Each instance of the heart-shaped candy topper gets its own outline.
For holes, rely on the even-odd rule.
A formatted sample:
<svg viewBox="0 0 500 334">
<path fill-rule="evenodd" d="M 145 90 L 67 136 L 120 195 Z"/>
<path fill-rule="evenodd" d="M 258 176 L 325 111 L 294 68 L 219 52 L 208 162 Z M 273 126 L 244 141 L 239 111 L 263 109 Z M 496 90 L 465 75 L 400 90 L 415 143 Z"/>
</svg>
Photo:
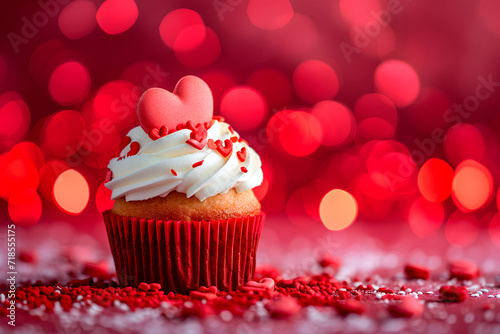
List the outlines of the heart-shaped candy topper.
<svg viewBox="0 0 500 334">
<path fill-rule="evenodd" d="M 169 129 L 174 129 L 180 124 L 184 124 L 188 121 L 192 121 L 194 124 L 210 122 L 213 116 L 213 99 L 211 91 L 209 87 L 201 78 L 194 76 L 185 76 L 179 80 L 174 89 L 173 93 L 160 88 L 152 88 L 147 90 L 141 97 L 137 106 L 138 119 L 144 131 L 149 134 L 152 130 L 156 129 L 160 130 L 163 125 Z"/>
</svg>

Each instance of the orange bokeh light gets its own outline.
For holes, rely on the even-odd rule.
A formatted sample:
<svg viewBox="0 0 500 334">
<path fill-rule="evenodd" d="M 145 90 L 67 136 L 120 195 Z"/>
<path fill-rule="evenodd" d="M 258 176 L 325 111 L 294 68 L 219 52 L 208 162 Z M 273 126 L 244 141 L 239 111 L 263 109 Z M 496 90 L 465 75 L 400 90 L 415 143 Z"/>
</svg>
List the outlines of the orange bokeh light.
<svg viewBox="0 0 500 334">
<path fill-rule="evenodd" d="M 69 169 L 59 175 L 54 184 L 53 195 L 54 202 L 61 211 L 73 215 L 78 215 L 84 210 L 88 203 L 90 194 L 88 183 L 84 177 L 77 171 L 73 169 Z"/>
<path fill-rule="evenodd" d="M 358 207 L 356 199 L 349 193 L 340 189 L 333 189 L 325 195 L 321 201 L 319 211 L 321 220 L 327 229 L 336 231 L 344 229 L 351 225 L 357 217 L 358 211 Z"/>
<path fill-rule="evenodd" d="M 493 179 L 491 174 L 485 166 L 473 160 L 465 160 L 458 165 L 453 178 L 452 189 L 453 200 L 457 207 L 463 212 L 469 212 L 474 211 L 484 206 L 488 201 L 490 199 L 493 192 Z"/>
<path fill-rule="evenodd" d="M 418 187 L 423 197 L 430 202 L 442 202 L 448 198 L 451 194 L 453 175 L 453 169 L 448 163 L 440 159 L 433 158 L 424 163 L 418 174 Z"/>
</svg>

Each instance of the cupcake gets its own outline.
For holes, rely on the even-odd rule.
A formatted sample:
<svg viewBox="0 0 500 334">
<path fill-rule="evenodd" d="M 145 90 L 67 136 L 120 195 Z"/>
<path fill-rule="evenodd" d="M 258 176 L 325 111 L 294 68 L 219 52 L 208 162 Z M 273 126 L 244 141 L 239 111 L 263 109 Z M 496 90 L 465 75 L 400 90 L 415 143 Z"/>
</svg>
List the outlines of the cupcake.
<svg viewBox="0 0 500 334">
<path fill-rule="evenodd" d="M 120 283 L 125 286 L 137 286 L 142 282 L 159 282 L 163 290 L 184 293 L 197 289 L 202 286 L 215 286 L 220 290 L 231 291 L 237 289 L 254 276 L 256 251 L 264 219 L 260 204 L 251 189 L 262 183 L 263 175 L 259 155 L 220 117 L 213 117 L 213 99 L 209 86 L 198 77 L 186 76 L 179 81 L 172 93 L 159 88 L 153 88 L 146 91 L 139 100 L 137 109 L 140 125 L 130 130 L 123 140 L 120 155 L 109 162 L 108 181 L 106 185 L 112 192 L 112 199 L 116 201 L 112 209 L 103 213 L 111 249 Z"/>
</svg>

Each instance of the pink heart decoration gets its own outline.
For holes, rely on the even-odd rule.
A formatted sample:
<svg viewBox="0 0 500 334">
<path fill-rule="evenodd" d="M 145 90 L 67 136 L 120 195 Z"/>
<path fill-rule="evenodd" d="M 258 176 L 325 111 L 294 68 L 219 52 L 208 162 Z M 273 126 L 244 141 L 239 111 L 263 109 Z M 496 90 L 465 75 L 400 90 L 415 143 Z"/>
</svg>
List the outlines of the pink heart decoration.
<svg viewBox="0 0 500 334">
<path fill-rule="evenodd" d="M 273 291 L 275 286 L 275 282 L 273 279 L 269 278 L 264 278 L 259 281 L 260 282 L 252 281 L 248 281 L 242 288 L 242 289 L 247 291 L 256 290 L 264 290 Z"/>
<path fill-rule="evenodd" d="M 159 129 L 163 126 L 169 129 L 174 129 L 180 124 L 184 124 L 188 121 L 192 121 L 194 124 L 210 122 L 213 116 L 213 99 L 211 91 L 209 87 L 201 78 L 194 76 L 185 76 L 178 81 L 172 93 L 166 90 L 159 88 L 152 88 L 147 90 L 141 97 L 137 106 L 138 119 L 144 131 L 149 134 L 152 129 Z"/>
</svg>

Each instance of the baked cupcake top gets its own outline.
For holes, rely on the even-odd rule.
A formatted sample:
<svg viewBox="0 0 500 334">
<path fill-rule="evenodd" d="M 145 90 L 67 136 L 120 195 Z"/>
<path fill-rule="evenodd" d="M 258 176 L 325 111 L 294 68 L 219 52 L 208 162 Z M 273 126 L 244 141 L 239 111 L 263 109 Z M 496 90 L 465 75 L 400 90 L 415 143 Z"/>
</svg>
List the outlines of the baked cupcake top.
<svg viewBox="0 0 500 334">
<path fill-rule="evenodd" d="M 144 93 L 138 104 L 138 115 L 141 125 L 130 130 L 124 139 L 119 157 L 112 159 L 108 166 L 110 178 L 106 185 L 112 192 L 112 200 L 123 197 L 128 201 L 146 200 L 157 196 L 164 197 L 173 191 L 185 193 L 187 197 L 195 196 L 201 201 L 211 196 L 224 193 L 233 188 L 239 193 L 260 185 L 263 180 L 261 161 L 257 153 L 220 117 L 213 118 L 213 103 L 211 91 L 202 79 L 192 76 L 186 76 L 179 81 L 173 93 L 157 88 L 150 89 Z"/>
</svg>

